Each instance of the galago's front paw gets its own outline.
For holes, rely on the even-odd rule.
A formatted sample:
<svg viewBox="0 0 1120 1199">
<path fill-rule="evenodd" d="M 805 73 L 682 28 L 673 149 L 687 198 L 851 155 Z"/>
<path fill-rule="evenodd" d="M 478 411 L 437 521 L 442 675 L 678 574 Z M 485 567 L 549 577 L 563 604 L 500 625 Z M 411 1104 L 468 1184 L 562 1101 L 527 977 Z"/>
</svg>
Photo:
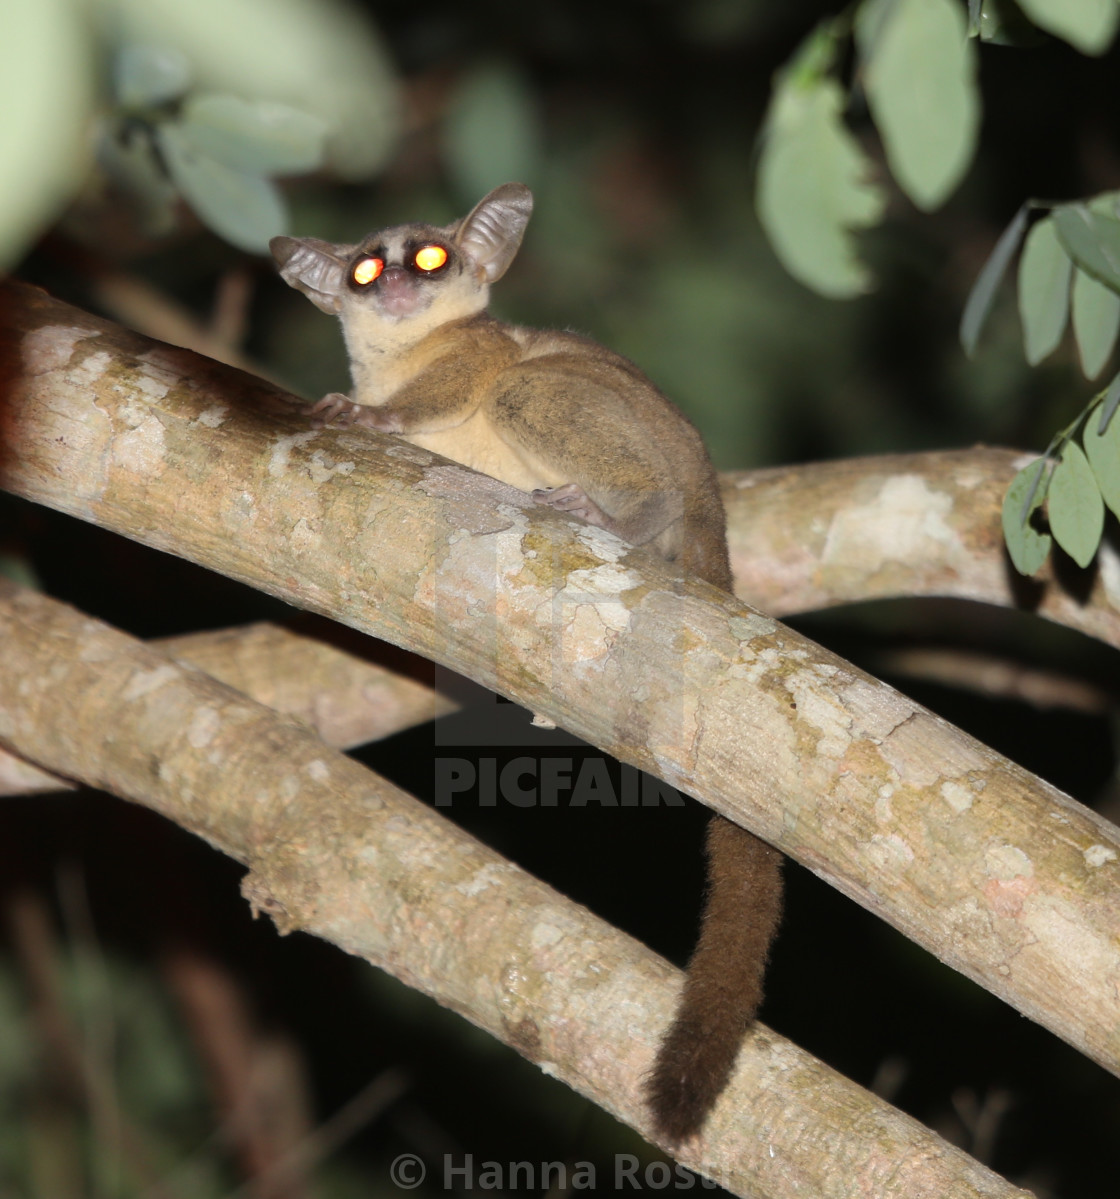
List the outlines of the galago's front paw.
<svg viewBox="0 0 1120 1199">
<path fill-rule="evenodd" d="M 349 396 L 342 393 L 329 393 L 309 409 L 312 428 L 319 429 L 329 425 L 340 428 L 349 427 L 358 420 L 363 407 L 352 402 Z"/>
<path fill-rule="evenodd" d="M 338 428 L 348 428 L 357 425 L 389 433 L 401 432 L 401 424 L 398 418 L 380 408 L 354 403 L 347 394 L 331 393 L 324 397 L 309 410 L 312 427 L 317 429 L 327 426 Z"/>
<path fill-rule="evenodd" d="M 549 489 L 536 489 L 530 494 L 536 503 L 552 507 L 564 513 L 574 515 L 594 525 L 605 528 L 610 528 L 610 520 L 600 507 L 586 495 L 583 489 L 576 484 L 572 483 Z"/>
</svg>

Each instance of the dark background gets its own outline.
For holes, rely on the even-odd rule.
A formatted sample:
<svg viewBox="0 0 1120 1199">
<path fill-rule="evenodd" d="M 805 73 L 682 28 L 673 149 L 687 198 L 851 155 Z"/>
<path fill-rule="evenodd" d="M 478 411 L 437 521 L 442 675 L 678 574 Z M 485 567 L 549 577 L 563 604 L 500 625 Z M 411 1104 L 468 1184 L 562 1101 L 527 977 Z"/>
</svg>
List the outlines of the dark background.
<svg viewBox="0 0 1120 1199">
<path fill-rule="evenodd" d="M 817 298 L 783 274 L 752 215 L 752 156 L 772 76 L 829 5 L 749 2 L 385 3 L 366 5 L 400 71 L 407 119 L 395 154 L 372 182 L 342 184 L 321 175 L 290 184 L 296 232 L 343 239 L 400 219 L 449 220 L 474 204 L 448 134 L 466 80 L 489 71 L 517 80 L 536 152 L 524 161 L 539 202 L 522 254 L 495 296 L 500 316 L 585 330 L 637 360 L 703 429 L 722 468 L 988 442 L 1040 449 L 1089 396 L 1068 345 L 1036 371 L 1023 363 L 1011 289 L 1005 289 L 976 361 L 965 361 L 955 337 L 966 292 L 1000 230 L 1026 196 L 1068 199 L 1120 186 L 1115 52 L 1093 61 L 1048 38 L 1029 48 L 982 47 L 983 137 L 976 163 L 956 196 L 936 215 L 921 214 L 894 191 L 886 224 L 862 241 L 880 281 L 874 294 L 842 305 Z M 403 1096 L 354 1134 L 316 1178 L 322 1196 L 394 1193 L 386 1166 L 400 1152 L 474 1154 L 476 1161 L 598 1161 L 605 1185 L 612 1153 L 650 1154 L 636 1136 L 455 1016 L 327 945 L 251 922 L 237 889 L 240 869 L 154 815 L 101 794 L 0 801 L 0 884 L 9 898 L 27 887 L 48 902 L 59 927 L 58 964 L 77 1018 L 115 1021 L 120 1100 L 149 1132 L 160 1163 L 202 1162 L 183 1194 L 228 1194 L 239 1180 L 235 1153 L 210 1138 L 217 1119 L 196 1045 L 175 1004 L 163 965 L 189 946 L 225 970 L 255 1028 L 294 1047 L 306 1067 L 305 1101 L 322 1121 L 388 1066 L 408 1080 Z M 1114 1195 L 1120 1083 L 791 862 L 787 914 L 771 970 L 764 1019 L 778 1031 L 1045 1198 Z M 977 649 L 1116 688 L 1116 653 L 1021 616 L 932 601 L 869 605 L 794 622 L 1089 805 L 1116 803 L 1113 711 L 1045 710 L 885 673 L 891 648 L 916 644 Z M 703 812 L 697 807 L 486 807 L 465 795 L 447 813 L 495 848 L 681 964 L 692 944 L 701 891 Z M 271 272 L 190 222 L 160 241 L 120 232 L 120 214 L 88 198 L 29 254 L 19 273 L 71 302 L 97 308 L 97 276 L 111 267 L 143 279 L 205 321 L 221 278 L 242 271 L 251 283 L 245 350 L 310 398 L 347 384 L 338 329 Z M 0 551 L 15 574 L 141 637 L 268 619 L 297 623 L 295 611 L 189 565 L 7 496 L 0 496 Z M 34 1193 L 32 1140 L 82 1106 L 43 1072 L 24 961 L 9 951 L 0 966 L 0 1199 Z M 430 802 L 434 756 L 601 755 L 542 734 L 535 750 L 459 744 L 454 717 L 362 749 L 361 760 Z M 881 153 L 855 99 L 852 123 L 874 158 Z M 68 1136 L 79 1148 L 90 1133 L 77 1115 Z M 100 1194 L 142 1193 L 102 1181 Z"/>
</svg>

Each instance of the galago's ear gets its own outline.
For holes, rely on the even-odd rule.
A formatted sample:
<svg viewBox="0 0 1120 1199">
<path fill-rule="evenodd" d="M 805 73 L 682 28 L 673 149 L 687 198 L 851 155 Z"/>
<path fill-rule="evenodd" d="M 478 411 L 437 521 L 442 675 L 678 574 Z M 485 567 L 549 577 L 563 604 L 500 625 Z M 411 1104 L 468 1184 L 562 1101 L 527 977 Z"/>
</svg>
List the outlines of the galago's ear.
<svg viewBox="0 0 1120 1199">
<path fill-rule="evenodd" d="M 532 211 L 533 197 L 528 187 L 519 183 L 507 183 L 496 188 L 481 200 L 470 213 L 453 227 L 453 239 L 459 248 L 484 275 L 487 283 L 493 283 L 505 273 L 516 254 Z"/>
<path fill-rule="evenodd" d="M 315 305 L 328 314 L 337 315 L 340 311 L 347 266 L 356 249 L 356 245 L 338 245 L 314 238 L 298 238 L 279 236 L 271 239 L 269 245 L 282 277 L 289 285 L 305 294 Z"/>
</svg>

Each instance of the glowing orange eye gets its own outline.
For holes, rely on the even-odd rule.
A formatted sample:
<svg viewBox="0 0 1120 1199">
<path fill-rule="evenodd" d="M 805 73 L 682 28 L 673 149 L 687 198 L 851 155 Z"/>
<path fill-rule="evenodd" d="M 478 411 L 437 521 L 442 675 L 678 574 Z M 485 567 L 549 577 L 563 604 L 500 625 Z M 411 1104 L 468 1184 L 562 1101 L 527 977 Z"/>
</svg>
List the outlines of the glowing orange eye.
<svg viewBox="0 0 1120 1199">
<path fill-rule="evenodd" d="M 384 268 L 384 263 L 380 258 L 373 257 L 360 260 L 353 268 L 352 275 L 354 282 L 360 285 L 367 285 L 379 277 Z"/>
<path fill-rule="evenodd" d="M 425 271 L 434 271 L 445 265 L 448 259 L 448 251 L 440 245 L 429 245 L 418 250 L 414 259 L 415 266 L 419 269 Z"/>
</svg>

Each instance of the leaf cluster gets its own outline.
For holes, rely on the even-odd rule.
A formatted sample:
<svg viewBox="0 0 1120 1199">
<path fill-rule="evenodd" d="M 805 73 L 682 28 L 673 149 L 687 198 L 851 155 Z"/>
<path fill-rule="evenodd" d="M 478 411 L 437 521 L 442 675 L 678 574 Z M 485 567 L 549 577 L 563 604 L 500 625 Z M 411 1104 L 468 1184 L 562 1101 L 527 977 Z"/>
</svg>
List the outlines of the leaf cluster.
<svg viewBox="0 0 1120 1199">
<path fill-rule="evenodd" d="M 852 10 L 821 25 L 809 36 L 777 79 L 763 136 L 756 192 L 757 213 L 778 256 L 793 276 L 828 297 L 850 298 L 871 289 L 871 275 L 856 253 L 854 232 L 879 223 L 885 211 L 885 194 L 874 178 L 873 163 L 844 122 L 846 95 L 837 73 L 844 44 L 853 33 L 857 60 L 855 75 L 882 140 L 887 163 L 900 186 L 918 207 L 928 212 L 943 203 L 966 171 L 975 150 L 980 112 L 974 43 L 969 39 L 964 10 L 953 0 L 862 0 Z"/>
<path fill-rule="evenodd" d="M 189 5 L 152 3 L 148 0 L 45 0 L 41 3 L 11 5 L 0 44 L 0 173 L 10 185 L 0 190 L 0 267 L 18 262 L 41 233 L 78 199 L 92 200 L 107 179 L 110 204 L 124 200 L 147 234 L 165 233 L 175 226 L 177 200 L 185 200 L 205 225 L 243 250 L 262 252 L 269 236 L 282 232 L 288 215 L 274 178 L 324 168 L 343 180 L 368 178 L 384 161 L 400 128 L 396 79 L 375 31 L 362 14 L 340 0 L 195 0 Z"/>
<path fill-rule="evenodd" d="M 758 167 L 757 198 L 759 217 L 778 256 L 792 275 L 826 296 L 848 298 L 869 290 L 874 280 L 857 255 L 854 234 L 881 221 L 886 203 L 870 160 L 844 122 L 845 94 L 836 75 L 842 41 L 854 34 L 855 78 L 882 140 L 885 161 L 902 190 L 922 211 L 937 208 L 960 182 L 975 152 L 980 115 L 976 41 L 1024 45 L 1048 32 L 1087 54 L 1102 54 L 1116 34 L 1120 7 L 1111 0 L 969 0 L 967 16 L 953 0 L 861 0 L 842 16 L 821 24 L 805 41 L 776 81 Z M 1102 373 L 1120 336 L 1120 192 L 1109 192 L 1086 202 L 1058 204 L 1027 200 L 1004 232 L 975 283 L 962 315 L 960 338 L 967 353 L 973 353 L 1003 277 L 1020 248 L 1018 292 L 1026 359 L 1032 367 L 1051 355 L 1072 323 L 1082 371 L 1091 380 Z M 1093 558 L 1102 536 L 1106 506 L 1120 514 L 1120 422 L 1112 421 L 1120 396 L 1120 374 L 1068 428 L 1056 435 L 1043 458 L 1022 470 L 1008 491 L 1002 517 L 1011 558 L 1021 573 L 1032 574 L 1043 565 L 1053 539 L 1083 567 Z M 1050 531 L 1036 527 L 1036 514 L 1046 503 Z"/>
<path fill-rule="evenodd" d="M 115 64 L 115 109 L 100 122 L 97 160 L 113 182 L 135 202 L 148 233 L 164 233 L 175 225 L 175 203 L 181 196 L 205 224 L 234 245 L 249 252 L 265 252 L 269 238 L 288 230 L 287 207 L 273 177 L 314 171 L 322 164 L 327 124 L 319 117 L 285 103 L 193 89 L 189 63 L 182 54 L 171 49 L 132 45 L 121 48 Z"/>
<path fill-rule="evenodd" d="M 1025 356 L 1034 366 L 1056 350 L 1071 323 L 1082 369 L 1089 380 L 1099 376 L 1112 354 L 1120 331 L 1120 192 L 1108 192 L 1085 202 L 1050 205 L 1036 199 L 1024 203 L 1002 235 L 975 283 L 963 313 L 960 334 L 965 351 L 973 354 L 999 288 L 1019 247 L 1018 296 Z M 1106 506 L 1120 516 L 1120 423 L 1113 419 L 1120 404 L 1120 372 L 1071 424 L 1054 436 L 1044 456 L 1021 470 L 1007 492 L 1003 508 L 1003 526 L 1011 559 L 1021 573 L 1031 575 L 1042 567 L 1054 539 L 1083 568 L 1093 559 L 1103 533 Z M 1050 532 L 1036 528 L 1036 514 L 1046 504 Z M 1047 214 L 1029 225 L 1032 213 L 1047 209 Z"/>
<path fill-rule="evenodd" d="M 1106 507 L 1120 517 L 1120 421 L 1113 419 L 1120 401 L 1120 385 L 1116 380 L 1106 392 L 1100 394 L 1072 424 L 1056 436 L 1045 454 L 1020 470 L 1006 492 L 1002 512 L 1003 532 L 1013 564 L 1024 576 L 1036 573 L 1043 566 L 1054 540 L 1083 568 L 1091 562 L 1103 536 Z M 1049 530 L 1036 527 L 1036 515 L 1045 504 Z"/>
<path fill-rule="evenodd" d="M 1102 54 L 1115 35 L 1120 9 L 1112 0 L 1023 0 L 1017 8 L 1007 0 L 969 0 L 967 12 L 956 0 L 859 0 L 838 17 L 823 22 L 808 36 L 776 78 L 762 141 L 756 189 L 757 213 L 777 255 L 792 276 L 825 296 L 850 299 L 871 289 L 873 277 L 858 255 L 855 234 L 881 222 L 887 203 L 873 162 L 844 120 L 850 99 L 839 75 L 847 42 L 854 41 L 853 91 L 863 103 L 880 137 L 885 162 L 898 185 L 915 206 L 926 213 L 941 206 L 961 182 L 975 155 L 981 118 L 977 42 L 1030 43 L 1044 30 L 1088 54 Z"/>
</svg>

